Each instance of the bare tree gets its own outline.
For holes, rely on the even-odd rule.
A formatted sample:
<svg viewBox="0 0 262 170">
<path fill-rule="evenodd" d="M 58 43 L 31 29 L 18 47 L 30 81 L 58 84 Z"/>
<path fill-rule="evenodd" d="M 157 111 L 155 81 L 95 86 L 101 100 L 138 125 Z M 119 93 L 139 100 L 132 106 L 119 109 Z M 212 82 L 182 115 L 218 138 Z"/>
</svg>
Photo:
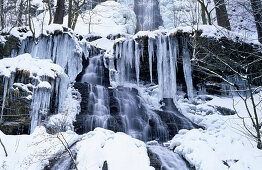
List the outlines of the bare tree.
<svg viewBox="0 0 262 170">
<path fill-rule="evenodd" d="M 73 154 L 68 143 L 65 138 L 61 132 L 60 131 L 57 135 L 57 137 L 62 144 L 65 148 L 69 155 L 75 166 L 76 170 L 78 170 L 77 163 L 76 162 Z"/>
<path fill-rule="evenodd" d="M 219 84 L 222 84 L 230 88 L 227 88 L 226 92 L 231 95 L 237 95 L 243 101 L 245 110 L 248 114 L 248 117 L 244 117 L 239 114 L 238 115 L 241 119 L 243 123 L 243 128 L 247 133 L 246 137 L 250 137 L 257 142 L 257 148 L 262 150 L 261 135 L 261 112 L 258 107 L 262 103 L 262 99 L 257 101 L 254 96 L 260 91 L 262 87 L 260 83 L 262 80 L 262 70 L 261 72 L 262 64 L 262 55 L 259 46 L 253 46 L 243 42 L 241 43 L 235 42 L 226 38 L 227 34 L 223 39 L 221 39 L 219 43 L 215 40 L 212 40 L 207 43 L 205 39 L 198 36 L 194 36 L 196 37 L 191 46 L 194 50 L 193 60 L 194 70 L 201 76 L 207 78 L 203 81 L 214 81 Z M 251 122 L 252 126 L 247 125 L 247 121 Z M 201 30 L 199 33 L 201 34 Z"/>
<path fill-rule="evenodd" d="M 28 12 L 27 10 L 28 14 L 28 22 L 29 28 L 32 34 L 34 41 L 36 38 L 36 34 L 34 24 L 32 20 L 30 12 L 31 6 L 31 1 L 29 0 L 27 0 L 27 8 Z"/>
<path fill-rule="evenodd" d="M 72 24 L 72 10 L 73 0 L 69 0 L 69 4 L 68 13 L 68 27 L 71 28 Z"/>
<path fill-rule="evenodd" d="M 69 4 L 68 17 L 68 27 L 73 29 L 74 30 L 76 26 L 77 21 L 79 16 L 82 12 L 82 7 L 87 4 L 90 0 L 69 0 Z"/>
<path fill-rule="evenodd" d="M 24 2 L 25 1 L 21 0 L 19 6 L 18 16 L 17 20 L 17 24 L 18 26 L 22 26 L 23 22 L 22 23 L 23 10 L 24 6 Z"/>
<path fill-rule="evenodd" d="M 49 16 L 49 24 L 48 22 L 49 26 L 52 22 L 52 9 L 50 0 L 46 0 L 47 6 L 48 6 Z"/>
<path fill-rule="evenodd" d="M 201 7 L 201 11 L 202 9 L 201 15 L 203 23 L 203 24 L 207 24 L 207 21 L 208 21 L 208 24 L 211 25 L 212 25 L 212 15 L 211 17 L 212 11 L 216 8 L 211 8 L 213 9 L 209 10 L 209 6 L 211 3 L 210 1 L 200 0 L 196 0 L 200 3 Z M 206 17 L 205 15 L 206 13 L 207 17 L 208 20 L 206 21 Z"/>
</svg>

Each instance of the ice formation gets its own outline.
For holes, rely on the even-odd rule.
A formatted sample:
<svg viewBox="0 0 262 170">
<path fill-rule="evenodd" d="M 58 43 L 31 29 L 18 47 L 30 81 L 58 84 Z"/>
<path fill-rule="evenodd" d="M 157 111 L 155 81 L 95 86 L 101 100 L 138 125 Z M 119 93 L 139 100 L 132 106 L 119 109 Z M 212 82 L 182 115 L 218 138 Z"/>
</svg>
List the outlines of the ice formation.
<svg viewBox="0 0 262 170">
<path fill-rule="evenodd" d="M 4 113 L 5 103 L 6 95 L 7 97 L 9 91 L 14 89 L 13 85 L 20 87 L 24 87 L 27 91 L 29 86 L 33 88 L 32 95 L 32 99 L 30 116 L 32 121 L 31 122 L 31 133 L 34 129 L 38 124 L 39 125 L 42 119 L 42 116 L 47 116 L 48 112 L 50 108 L 50 101 L 54 94 L 56 94 L 55 98 L 55 102 L 54 106 L 58 108 L 57 113 L 63 107 L 63 103 L 66 96 L 66 91 L 69 83 L 68 78 L 61 67 L 55 64 L 49 59 L 38 59 L 34 58 L 29 54 L 24 54 L 18 56 L 14 58 L 7 58 L 0 60 L 0 75 L 3 76 L 4 84 L 4 91 L 2 107 L 1 114 L 1 120 Z M 18 82 L 13 82 L 16 80 Z"/>
<path fill-rule="evenodd" d="M 191 62 L 191 58 L 188 48 L 187 40 L 184 37 L 183 42 L 183 67 L 184 75 L 187 87 L 187 94 L 189 99 L 192 100 L 193 98 L 193 90 L 192 73 Z"/>
<path fill-rule="evenodd" d="M 162 100 L 164 98 L 171 98 L 176 102 L 177 82 L 177 60 L 181 52 L 178 49 L 182 49 L 182 56 L 184 72 L 187 88 L 188 97 L 191 99 L 193 98 L 193 92 L 192 75 L 191 60 L 190 55 L 185 38 L 183 38 L 185 42 L 181 46 L 181 44 L 176 36 L 162 34 L 154 36 L 149 33 L 144 32 L 142 33 L 140 32 L 132 38 L 127 38 L 126 40 L 116 41 L 115 46 L 115 57 L 117 60 L 117 74 L 114 69 L 111 70 L 111 75 L 116 78 L 111 81 L 116 81 L 121 84 L 123 84 L 126 82 L 134 82 L 134 77 L 132 76 L 135 72 L 137 85 L 139 83 L 141 75 L 140 70 L 141 68 L 140 63 L 144 61 L 145 50 L 147 49 L 148 57 L 147 59 L 149 64 L 149 70 L 150 82 L 153 83 L 153 74 L 153 62 L 157 61 L 157 80 L 159 92 L 159 100 Z M 144 47 L 145 42 L 142 37 L 147 37 L 147 47 Z M 110 60 L 111 69 L 114 68 L 114 61 Z M 134 48 L 134 53 L 130 52 Z M 133 66 L 134 63 L 135 69 Z"/>
<path fill-rule="evenodd" d="M 137 30 L 140 31 L 154 30 L 158 28 L 158 27 L 162 25 L 162 18 L 160 14 L 159 4 L 158 0 L 144 1 L 146 0 L 134 0 L 134 10 L 137 16 Z"/>
<path fill-rule="evenodd" d="M 50 59 L 55 63 L 62 67 L 69 77 L 70 81 L 74 81 L 76 77 L 82 70 L 82 49 L 75 36 L 70 35 L 70 33 L 62 33 L 57 35 L 51 36 L 42 35 L 37 38 L 37 43 L 34 42 L 32 38 L 27 38 L 23 40 L 22 41 L 20 47 L 18 51 L 14 50 L 12 53 L 12 57 L 22 54 L 26 53 L 30 53 L 33 58 L 46 59 Z"/>
</svg>

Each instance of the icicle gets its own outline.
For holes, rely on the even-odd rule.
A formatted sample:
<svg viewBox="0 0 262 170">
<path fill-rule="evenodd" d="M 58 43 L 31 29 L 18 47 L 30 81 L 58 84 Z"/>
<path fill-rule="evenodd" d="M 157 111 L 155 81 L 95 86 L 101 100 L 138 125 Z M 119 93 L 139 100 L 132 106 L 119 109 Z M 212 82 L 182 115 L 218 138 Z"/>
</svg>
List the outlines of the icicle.
<svg viewBox="0 0 262 170">
<path fill-rule="evenodd" d="M 140 69 L 140 53 L 139 44 L 137 43 L 135 43 L 135 64 L 136 74 L 137 84 L 139 84 L 139 77 L 140 71 L 139 73 Z"/>
<path fill-rule="evenodd" d="M 5 105 L 6 97 L 8 88 L 8 84 L 9 78 L 8 77 L 4 77 L 3 79 L 4 83 L 4 88 L 3 99 L 1 111 L 1 118 L 0 122 L 4 121 L 3 120 L 3 116 Z"/>
<path fill-rule="evenodd" d="M 178 45 L 177 39 L 173 40 L 173 39 L 169 37 L 169 44 L 170 60 L 170 70 L 171 68 L 170 72 L 171 74 L 170 73 L 171 79 L 171 91 L 172 97 L 174 102 L 176 102 L 177 85 L 176 79 L 177 63 L 177 46 L 178 48 L 177 43 Z"/>
<path fill-rule="evenodd" d="M 63 105 L 65 100 L 67 96 L 67 91 L 69 84 L 69 80 L 68 75 L 67 77 L 64 73 L 60 78 L 59 85 L 59 91 L 56 91 L 56 93 L 59 93 L 58 106 L 58 112 L 61 112 L 63 109 Z"/>
<path fill-rule="evenodd" d="M 162 36 L 157 39 L 157 50 L 158 48 L 157 57 L 157 63 L 158 79 L 159 91 L 160 101 L 164 98 L 172 98 L 175 103 L 176 100 L 177 84 L 176 80 L 177 62 L 178 47 L 178 43 L 177 39 L 174 39 L 174 40 L 169 37 L 166 36 Z M 149 48 L 151 48 L 151 45 L 149 45 Z M 151 55 L 151 52 L 148 54 Z"/>
<path fill-rule="evenodd" d="M 158 51 L 157 56 L 157 66 L 158 78 L 159 94 L 160 100 L 164 99 L 163 98 L 163 69 L 162 62 L 163 64 L 162 48 L 162 37 L 160 37 L 162 36 L 158 37 L 157 42 L 157 47 Z"/>
<path fill-rule="evenodd" d="M 168 84 L 170 83 L 170 77 L 169 60 L 169 54 L 167 50 L 167 38 L 168 37 L 164 36 L 162 38 L 162 50 L 163 54 L 162 59 L 163 65 L 162 69 L 163 68 L 162 74 L 163 78 L 163 97 L 169 98 L 171 93 L 170 94 L 169 88 L 172 86 Z"/>
<path fill-rule="evenodd" d="M 133 66 L 133 60 L 134 56 L 133 51 L 134 50 L 133 45 L 133 41 L 134 40 L 130 39 L 128 45 L 128 59 L 130 68 L 134 67 Z"/>
<path fill-rule="evenodd" d="M 152 71 L 152 67 L 153 63 L 152 65 L 153 61 L 154 53 L 153 41 L 150 37 L 148 40 L 148 47 L 149 61 L 150 75 L 150 80 L 152 84 L 152 73 L 153 75 Z"/>
<path fill-rule="evenodd" d="M 51 89 L 47 87 L 41 87 L 40 83 L 34 90 L 32 98 L 31 109 L 30 115 L 31 119 L 31 122 L 30 133 L 32 133 L 36 127 L 37 126 L 40 124 L 43 115 L 47 115 L 48 113 L 50 103 L 51 93 Z M 47 82 L 41 82 L 43 83 L 50 84 Z"/>
<path fill-rule="evenodd" d="M 191 60 L 189 51 L 187 46 L 187 42 L 185 38 L 184 37 L 183 44 L 183 68 L 185 80 L 186 81 L 187 91 L 188 98 L 191 100 L 193 99 L 193 88 L 192 75 Z"/>
</svg>

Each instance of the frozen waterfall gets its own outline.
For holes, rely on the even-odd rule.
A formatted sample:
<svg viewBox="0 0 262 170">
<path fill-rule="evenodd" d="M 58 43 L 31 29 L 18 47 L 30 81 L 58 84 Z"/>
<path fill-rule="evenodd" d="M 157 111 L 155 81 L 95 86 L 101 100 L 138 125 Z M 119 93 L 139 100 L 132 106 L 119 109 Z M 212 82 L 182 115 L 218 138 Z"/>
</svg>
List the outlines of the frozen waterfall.
<svg viewBox="0 0 262 170">
<path fill-rule="evenodd" d="M 134 10 L 137 16 L 137 31 L 156 30 L 160 26 L 163 24 L 162 18 L 160 14 L 159 4 L 158 0 L 134 0 Z"/>
<path fill-rule="evenodd" d="M 177 84 L 177 73 L 178 69 L 177 65 L 177 61 L 180 54 L 180 46 L 178 38 L 165 35 L 161 35 L 155 38 L 148 38 L 147 43 L 145 40 L 133 39 L 127 39 L 124 41 L 120 41 L 115 44 L 115 57 L 118 61 L 116 65 L 114 60 L 110 60 L 110 64 L 112 68 L 116 68 L 117 72 L 111 70 L 111 75 L 116 79 L 110 80 L 113 81 L 120 85 L 127 83 L 132 83 L 137 82 L 138 86 L 140 81 L 149 81 L 152 85 L 153 79 L 157 78 L 158 87 L 159 95 L 159 100 L 162 100 L 164 98 L 171 98 L 176 102 Z M 186 82 L 188 89 L 189 97 L 192 98 L 193 91 L 191 71 L 190 55 L 187 48 L 183 48 L 183 61 L 184 73 Z M 154 65 L 157 65 L 157 75 L 153 74 L 153 69 Z M 141 74 L 147 74 L 143 77 L 149 76 L 146 80 L 142 78 Z M 148 63 L 148 66 L 143 65 L 143 68 L 140 63 Z M 145 72 L 147 67 L 148 69 L 148 74 Z M 144 72 L 141 72 L 141 68 L 145 70 Z"/>
<path fill-rule="evenodd" d="M 46 117 L 48 113 L 50 104 L 51 92 L 51 88 L 50 84 L 48 82 L 44 82 L 40 84 L 39 84 L 34 90 L 32 98 L 31 109 L 30 115 L 31 119 L 30 133 L 34 133 L 33 132 L 36 127 L 36 126 L 40 125 L 41 121 L 42 121 L 42 117 Z M 50 87 L 41 87 L 41 84 L 45 84 L 44 83 L 50 86 Z"/>
<path fill-rule="evenodd" d="M 12 57 L 14 57 L 18 55 L 26 53 L 30 53 L 31 54 L 33 58 L 46 59 L 50 59 L 56 64 L 60 65 L 68 75 L 70 80 L 70 81 L 74 81 L 76 77 L 82 70 L 82 51 L 81 46 L 76 38 L 76 37 L 70 35 L 66 33 L 62 34 L 61 34 L 50 36 L 41 35 L 41 36 L 37 38 L 37 43 L 31 38 L 27 38 L 21 41 L 21 44 L 19 50 L 14 50 L 12 53 Z"/>
</svg>

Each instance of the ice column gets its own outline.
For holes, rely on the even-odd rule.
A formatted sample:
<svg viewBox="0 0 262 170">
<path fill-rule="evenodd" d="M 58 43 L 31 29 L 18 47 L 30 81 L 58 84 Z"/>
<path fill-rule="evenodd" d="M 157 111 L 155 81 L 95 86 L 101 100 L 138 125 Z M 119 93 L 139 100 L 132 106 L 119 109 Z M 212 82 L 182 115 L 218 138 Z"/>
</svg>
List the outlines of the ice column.
<svg viewBox="0 0 262 170">
<path fill-rule="evenodd" d="M 36 127 L 37 126 L 39 125 L 42 119 L 42 116 L 46 116 L 48 113 L 50 103 L 51 93 L 51 87 L 49 83 L 47 82 L 41 82 L 34 90 L 32 99 L 30 116 L 31 118 L 31 124 L 30 133 L 32 133 Z"/>
<path fill-rule="evenodd" d="M 5 102 L 8 88 L 8 84 L 9 78 L 4 76 L 3 79 L 4 83 L 4 87 L 3 98 L 1 112 L 1 118 L 0 122 L 4 121 L 3 120 L 3 114 L 5 106 Z"/>
<path fill-rule="evenodd" d="M 191 59 L 190 54 L 188 48 L 186 39 L 184 37 L 183 42 L 183 68 L 185 80 L 186 81 L 187 91 L 188 98 L 191 100 L 193 99 L 193 87 L 192 76 Z"/>
<path fill-rule="evenodd" d="M 139 84 L 139 80 L 140 68 L 140 53 L 139 44 L 137 43 L 135 43 L 135 66 L 136 74 L 137 84 Z"/>
<path fill-rule="evenodd" d="M 153 47 L 154 43 L 153 45 L 153 39 L 149 38 L 148 41 L 148 47 L 149 61 L 150 75 L 150 80 L 152 84 L 152 73 L 153 75 L 152 70 L 153 65 L 152 62 L 153 64 L 154 54 L 154 45 Z"/>
<path fill-rule="evenodd" d="M 164 98 L 173 98 L 174 102 L 176 99 L 176 93 L 177 89 L 176 78 L 177 64 L 178 46 L 178 42 L 176 38 L 171 38 L 167 36 L 161 36 L 157 38 L 157 50 L 158 48 L 157 57 L 157 64 L 158 78 L 159 92 L 160 100 Z"/>
</svg>

